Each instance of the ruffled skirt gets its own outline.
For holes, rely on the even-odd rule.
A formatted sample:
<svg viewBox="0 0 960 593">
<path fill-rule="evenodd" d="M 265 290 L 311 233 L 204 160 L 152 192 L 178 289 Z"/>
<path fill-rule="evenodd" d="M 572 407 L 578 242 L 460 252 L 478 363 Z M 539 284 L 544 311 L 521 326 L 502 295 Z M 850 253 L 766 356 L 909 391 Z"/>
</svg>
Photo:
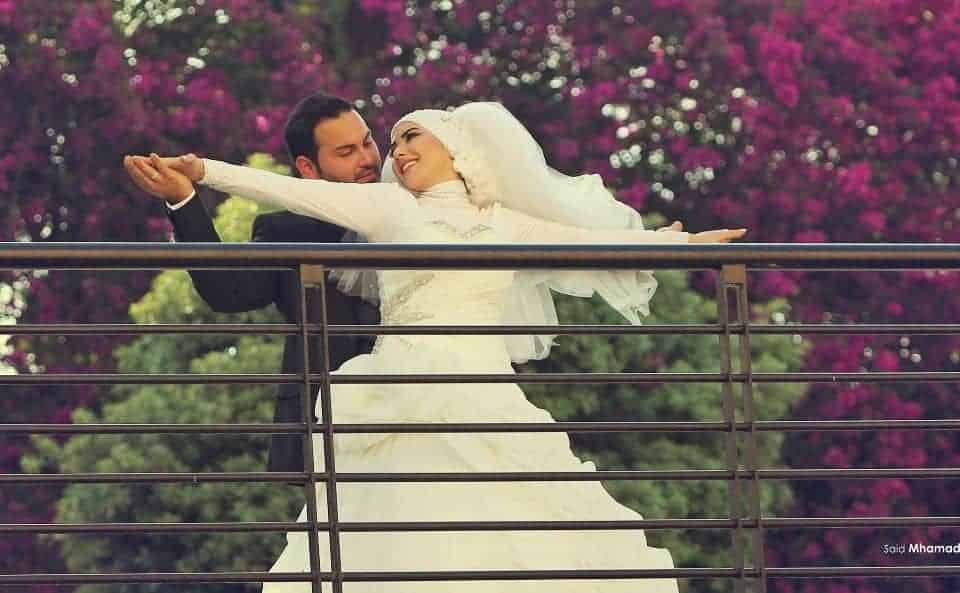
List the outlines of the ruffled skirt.
<svg viewBox="0 0 960 593">
<path fill-rule="evenodd" d="M 471 570 L 665 569 L 674 567 L 668 550 L 648 546 L 642 530 L 582 531 L 349 532 L 340 534 L 341 560 L 344 571 L 378 572 Z M 639 520 L 641 515 L 615 501 L 598 481 L 548 482 L 341 483 L 337 484 L 339 521 L 356 522 L 486 521 L 538 521 Z M 335 436 L 335 461 L 337 472 L 362 473 L 595 471 L 595 466 L 574 456 L 565 433 L 393 434 L 344 434 Z M 334 419 L 339 423 L 400 422 L 553 422 L 548 413 L 530 403 L 516 384 L 482 384 L 334 385 L 333 390 Z M 500 337 L 415 337 L 383 336 L 373 354 L 354 357 L 336 372 L 343 374 L 513 372 Z M 613 580 L 345 582 L 345 593 L 513 592 L 532 593 L 668 593 L 678 591 L 675 579 Z M 288 533 L 286 546 L 270 572 L 309 572 L 308 538 L 305 532 Z M 309 583 L 265 583 L 264 593 L 308 593 Z M 328 533 L 318 533 L 321 570 L 329 570 Z M 319 521 L 326 520 L 325 484 L 320 483 L 317 499 Z M 318 472 L 323 470 L 322 441 L 317 435 L 315 445 Z M 306 520 L 305 509 L 297 520 Z"/>
</svg>

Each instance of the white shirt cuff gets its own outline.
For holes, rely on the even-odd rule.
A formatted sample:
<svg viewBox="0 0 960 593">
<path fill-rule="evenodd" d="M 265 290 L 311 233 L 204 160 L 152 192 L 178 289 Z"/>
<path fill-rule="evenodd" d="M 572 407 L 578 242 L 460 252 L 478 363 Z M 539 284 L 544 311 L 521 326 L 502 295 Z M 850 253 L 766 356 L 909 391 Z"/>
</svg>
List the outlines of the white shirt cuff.
<svg viewBox="0 0 960 593">
<path fill-rule="evenodd" d="M 189 196 L 179 202 L 175 204 L 166 203 L 167 207 L 170 211 L 175 211 L 186 205 L 188 202 L 196 196 L 196 190 L 194 190 Z"/>
</svg>

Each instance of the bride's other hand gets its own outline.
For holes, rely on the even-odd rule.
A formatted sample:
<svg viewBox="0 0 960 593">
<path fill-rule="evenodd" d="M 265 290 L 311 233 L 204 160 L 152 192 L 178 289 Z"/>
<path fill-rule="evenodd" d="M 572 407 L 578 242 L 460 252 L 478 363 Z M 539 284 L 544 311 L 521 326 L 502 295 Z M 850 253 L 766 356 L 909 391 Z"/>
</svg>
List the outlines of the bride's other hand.
<svg viewBox="0 0 960 593">
<path fill-rule="evenodd" d="M 194 188 L 190 179 L 185 175 L 166 167 L 162 171 L 154 165 L 151 158 L 140 156 L 128 156 L 123 159 L 124 167 L 130 177 L 138 187 L 154 197 L 166 200 L 169 204 L 176 204 L 187 198 L 194 193 Z"/>
<path fill-rule="evenodd" d="M 718 229 L 698 233 L 690 235 L 689 239 L 689 243 L 725 243 L 742 237 L 746 234 L 747 229 Z"/>
</svg>

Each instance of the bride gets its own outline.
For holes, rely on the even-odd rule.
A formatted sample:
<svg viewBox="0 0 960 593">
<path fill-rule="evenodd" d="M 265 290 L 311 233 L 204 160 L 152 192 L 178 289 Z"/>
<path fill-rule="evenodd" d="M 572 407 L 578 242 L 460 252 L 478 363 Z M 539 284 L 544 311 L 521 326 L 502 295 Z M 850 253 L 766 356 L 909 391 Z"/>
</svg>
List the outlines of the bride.
<svg viewBox="0 0 960 593">
<path fill-rule="evenodd" d="M 638 213 L 613 198 L 596 175 L 569 178 L 549 168 L 536 141 L 506 109 L 496 103 L 470 103 L 452 111 L 420 110 L 403 117 L 394 127 L 385 171 L 392 171 L 398 183 L 345 184 L 293 178 L 188 155 L 176 158 L 128 157 L 142 176 L 157 182 L 180 173 L 218 190 L 273 204 L 352 229 L 377 242 L 470 243 L 718 243 L 741 237 L 744 229 L 685 234 L 677 225 L 658 231 L 644 231 Z M 657 286 L 650 273 L 630 271 L 458 271 L 392 270 L 377 273 L 383 324 L 557 324 L 550 289 L 583 297 L 597 293 L 635 324 Z M 353 532 L 340 534 L 343 571 L 537 570 L 673 568 L 669 551 L 648 546 L 641 530 L 571 531 Z M 499 521 L 585 521 L 638 520 L 642 516 L 612 499 L 598 480 L 566 482 L 338 483 L 339 520 L 354 522 Z M 574 456 L 564 432 L 539 433 L 407 434 L 339 434 L 334 437 L 337 470 L 347 472 L 594 472 L 595 466 Z M 338 423 L 553 422 L 549 413 L 531 404 L 516 384 L 332 385 L 333 418 Z M 354 357 L 335 372 L 345 374 L 514 373 L 511 363 L 547 356 L 553 336 L 448 336 L 380 335 L 372 353 Z M 676 579 L 610 580 L 344 583 L 347 593 L 430 592 L 524 592 L 667 593 L 677 590 Z M 307 533 L 288 533 L 287 545 L 270 572 L 309 571 Z M 264 593 L 306 593 L 309 583 L 266 583 Z M 319 521 L 325 520 L 326 495 L 321 487 L 317 494 Z M 340 288 L 356 290 L 357 275 L 343 274 Z M 329 548 L 320 543 L 320 569 L 329 570 Z M 323 471 L 322 440 L 315 437 L 317 471 Z"/>
</svg>

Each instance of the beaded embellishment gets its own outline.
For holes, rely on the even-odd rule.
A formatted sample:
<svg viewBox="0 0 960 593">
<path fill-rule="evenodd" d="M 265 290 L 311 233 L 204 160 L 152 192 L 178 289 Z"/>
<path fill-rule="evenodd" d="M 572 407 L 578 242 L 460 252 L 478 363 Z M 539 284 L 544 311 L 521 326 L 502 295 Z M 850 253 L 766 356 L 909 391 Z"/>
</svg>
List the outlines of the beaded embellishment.
<svg viewBox="0 0 960 593">
<path fill-rule="evenodd" d="M 384 320 L 389 320 L 394 323 L 401 321 L 393 318 L 394 313 L 413 296 L 415 292 L 435 279 L 436 275 L 433 271 L 418 276 L 413 280 L 398 290 L 387 300 L 381 305 L 381 315 Z M 421 313 L 423 319 L 430 316 L 422 313 Z M 414 320 L 406 319 L 402 320 L 408 323 Z"/>
<path fill-rule="evenodd" d="M 442 220 L 436 220 L 431 222 L 431 223 L 449 230 L 462 239 L 469 239 L 478 234 L 488 230 L 492 230 L 494 228 L 486 224 L 478 224 L 463 231 L 461 231 L 452 225 Z"/>
</svg>

